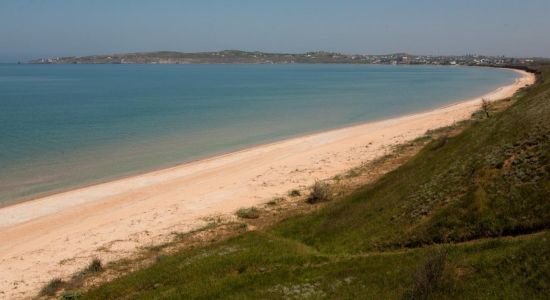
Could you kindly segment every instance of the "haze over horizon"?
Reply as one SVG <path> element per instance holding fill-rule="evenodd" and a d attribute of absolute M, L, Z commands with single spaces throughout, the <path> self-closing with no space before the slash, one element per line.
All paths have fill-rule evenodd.
<path fill-rule="evenodd" d="M 56 56 L 77 56 L 129 52 L 165 51 L 198 52 L 232 49 L 251 51 L 298 53 L 319 50 L 358 54 L 384 54 L 401 52 L 432 55 L 475 54 L 521 57 L 550 57 L 550 40 L 544 32 L 550 25 L 547 14 L 550 9 L 550 1 L 540 0 L 488 0 L 481 3 L 471 0 L 453 2 L 432 0 L 415 1 L 395 0 L 374 3 L 354 0 L 338 1 L 297 1 L 283 0 L 272 3 L 249 0 L 228 3 L 220 0 L 199 1 L 193 0 L 184 2 L 171 0 L 155 2 L 140 0 L 99 1 L 67 0 L 22 0 L 0 2 L 0 62 L 26 61 L 34 58 Z"/>

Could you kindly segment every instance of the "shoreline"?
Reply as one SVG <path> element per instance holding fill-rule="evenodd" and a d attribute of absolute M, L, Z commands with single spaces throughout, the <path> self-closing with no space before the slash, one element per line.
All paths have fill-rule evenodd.
<path fill-rule="evenodd" d="M 279 139 L 275 139 L 262 142 L 253 143 L 246 145 L 240 146 L 230 150 L 224 150 L 197 158 L 187 160 L 183 160 L 174 164 L 132 172 L 118 176 L 109 177 L 102 179 L 93 180 L 87 183 L 73 185 L 42 192 L 34 195 L 11 200 L 0 202 L 0 210 L 10 207 L 60 194 L 113 182 L 170 169 L 180 167 L 202 161 L 218 158 L 227 155 L 253 149 L 253 148 L 266 146 L 299 138 L 306 138 L 315 135 L 369 124 L 424 113 L 446 108 L 452 106 L 478 98 L 482 98 L 486 95 L 492 94 L 507 86 L 514 85 L 517 80 L 522 77 L 518 77 L 511 84 L 499 87 L 485 94 L 473 98 L 459 99 L 453 100 L 446 104 L 428 109 L 421 109 L 409 113 L 392 115 L 373 119 L 366 121 L 359 121 L 344 125 L 327 129 L 316 130 L 308 133 L 300 133 Z M 495 68 L 508 70 L 525 76 L 525 73 L 531 73 L 518 69 L 503 67 L 477 66 L 466 66 L 469 68 Z M 438 65 L 441 67 L 453 68 L 457 66 L 445 65 Z M 0 218 L 0 229 L 3 227 Z M 58 64 L 61 65 L 73 65 L 71 64 Z M 412 65 L 402 65 L 406 67 Z"/>
<path fill-rule="evenodd" d="M 161 242 L 173 232 L 184 232 L 200 226 L 206 222 L 203 218 L 218 214 L 227 215 L 242 207 L 257 205 L 297 187 L 304 190 L 315 179 L 324 179 L 381 156 L 393 145 L 402 143 L 422 135 L 429 129 L 446 126 L 469 117 L 478 107 L 482 98 L 494 100 L 510 97 L 519 89 L 534 82 L 534 75 L 523 71 L 513 70 L 523 75 L 511 84 L 497 89 L 487 94 L 425 111 L 309 134 L 255 146 L 138 175 L 131 176 L 0 207 L 0 263 L 7 274 L 0 275 L 0 295 L 16 297 L 32 297 L 42 284 L 54 277 L 65 277 L 87 264 L 90 258 L 98 256 L 107 262 L 129 255 L 140 247 Z"/>
<path fill-rule="evenodd" d="M 86 184 L 65 187 L 50 191 L 45 192 L 31 197 L 5 201 L 0 203 L 0 211 L 5 208 L 25 204 L 23 203 L 31 202 L 52 196 L 89 188 L 109 183 L 112 183 L 136 177 L 160 172 L 182 167 L 196 163 L 205 162 L 241 152 L 254 149 L 260 147 L 267 147 L 294 139 L 307 138 L 315 135 L 353 128 L 374 123 L 398 119 L 439 110 L 443 109 L 480 98 L 480 99 L 497 92 L 502 89 L 515 84 L 522 77 L 519 77 L 511 84 L 499 87 L 483 95 L 472 98 L 454 100 L 444 105 L 428 109 L 415 111 L 410 113 L 394 115 L 366 121 L 360 121 L 333 128 L 315 131 L 309 133 L 293 135 L 282 139 L 276 139 L 272 141 L 254 143 L 231 150 L 218 152 L 207 156 L 180 162 L 170 166 L 166 166 L 137 172 L 126 175 L 117 176 L 104 180 L 99 180 Z M 525 76 L 527 72 L 515 69 L 503 68 Z M 4 226 L 0 218 L 0 229 Z M 481 66 L 471 66 L 481 68 Z"/>

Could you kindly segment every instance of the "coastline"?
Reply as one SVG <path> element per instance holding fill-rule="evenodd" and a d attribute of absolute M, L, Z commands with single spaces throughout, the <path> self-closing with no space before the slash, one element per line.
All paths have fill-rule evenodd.
<path fill-rule="evenodd" d="M 107 262 L 132 253 L 136 248 L 160 242 L 173 232 L 187 231 L 203 225 L 205 217 L 218 214 L 231 214 L 238 208 L 260 204 L 295 187 L 306 188 L 316 179 L 324 179 L 381 156 L 392 146 L 421 136 L 426 130 L 449 125 L 470 116 L 477 109 L 482 98 L 494 100 L 510 97 L 521 87 L 534 82 L 534 75 L 515 70 L 523 76 L 510 85 L 502 87 L 485 95 L 426 111 L 297 137 L 244 149 L 156 171 L 77 189 L 23 202 L 0 208 L 0 263 L 6 272 L 0 276 L 0 295 L 30 297 L 45 282 L 54 277 L 67 276 L 87 263 L 91 257 L 99 256 Z M 15 283 L 21 281 L 17 289 L 11 290 Z"/>
<path fill-rule="evenodd" d="M 140 169 L 98 178 L 84 182 L 67 185 L 62 185 L 56 188 L 21 196 L 6 200 L 0 197 L 0 210 L 4 208 L 18 205 L 26 202 L 30 202 L 51 196 L 104 184 L 142 175 L 170 169 L 177 167 L 224 156 L 230 154 L 265 146 L 297 138 L 303 138 L 326 132 L 359 126 L 391 119 L 408 116 L 440 109 L 460 103 L 475 98 L 456 98 L 444 104 L 430 108 L 414 110 L 406 113 L 399 113 L 371 119 L 352 122 L 344 125 L 334 126 L 329 128 L 313 130 L 308 132 L 294 134 L 287 136 L 270 139 L 258 142 L 254 142 L 244 145 L 235 147 L 231 149 L 218 151 L 202 155 L 196 155 L 195 157 L 174 162 L 155 167 Z M 521 69 L 502 67 L 476 66 L 465 66 L 468 68 L 491 68 L 502 69 L 517 73 L 522 75 Z M 505 86 L 501 86 L 489 92 L 483 95 L 488 95 Z M 457 66 L 447 66 L 441 65 L 437 67 L 453 68 Z M 413 65 L 402 65 L 402 67 L 410 67 Z M 0 228 L 2 228 L 2 221 L 0 218 Z"/>

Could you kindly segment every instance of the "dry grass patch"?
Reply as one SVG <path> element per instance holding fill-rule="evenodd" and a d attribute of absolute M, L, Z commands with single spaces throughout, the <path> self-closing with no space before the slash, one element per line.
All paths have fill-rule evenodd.
<path fill-rule="evenodd" d="M 239 218 L 248 219 L 255 219 L 259 218 L 260 214 L 260 210 L 255 207 L 251 207 L 249 208 L 242 208 L 237 211 L 236 214 Z"/>
<path fill-rule="evenodd" d="M 291 197 L 296 197 L 301 196 L 301 194 L 300 190 L 296 189 L 291 190 L 288 194 Z"/>
<path fill-rule="evenodd" d="M 332 190 L 332 189 L 329 184 L 320 181 L 316 181 L 312 188 L 311 192 L 307 199 L 307 202 L 311 204 L 315 204 L 316 203 L 329 201 L 333 199 Z"/>
<path fill-rule="evenodd" d="M 54 296 L 58 291 L 64 287 L 66 283 L 60 278 L 55 278 L 51 280 L 47 283 L 47 284 L 43 286 L 39 293 L 40 296 Z"/>

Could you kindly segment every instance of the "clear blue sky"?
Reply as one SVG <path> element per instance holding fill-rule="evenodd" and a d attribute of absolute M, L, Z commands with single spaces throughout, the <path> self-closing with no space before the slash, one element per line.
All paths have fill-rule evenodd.
<path fill-rule="evenodd" d="M 406 52 L 418 54 L 459 54 L 472 53 L 514 56 L 550 56 L 550 0 L 382 0 L 378 1 L 332 0 L 180 0 L 0 0 L 0 61 L 13 61 L 48 56 L 102 54 L 120 52 L 167 50 L 190 52 L 229 49 L 255 50 L 277 52 L 301 52 L 315 50 L 377 54 L 395 52 Z"/>

